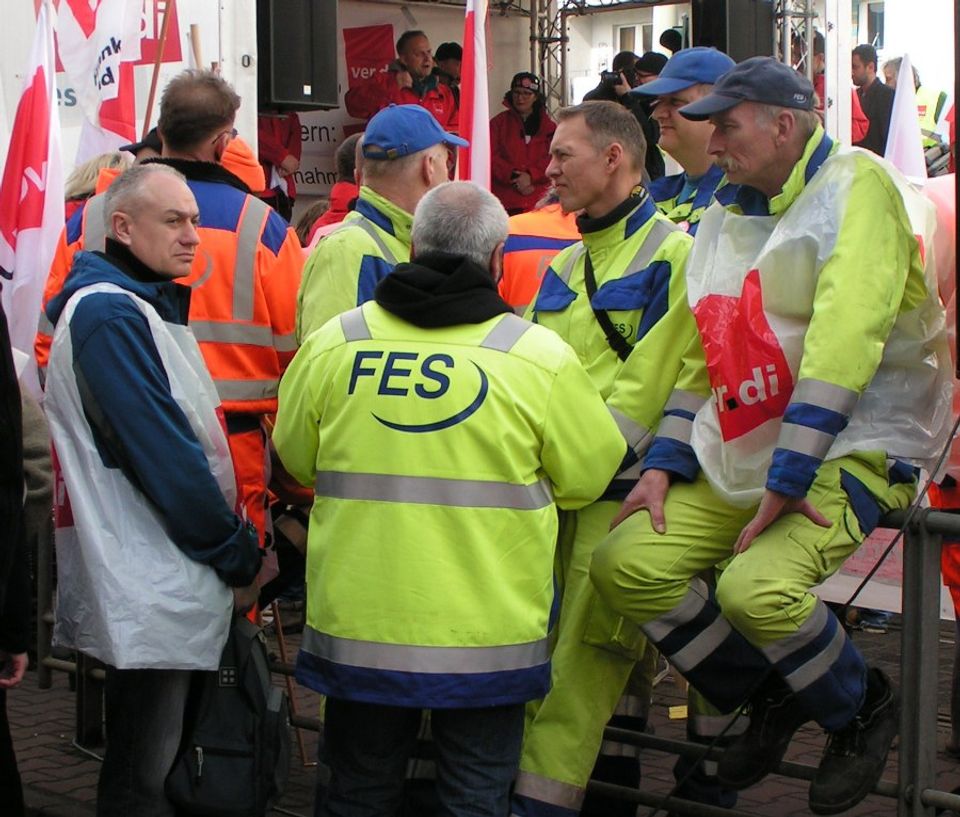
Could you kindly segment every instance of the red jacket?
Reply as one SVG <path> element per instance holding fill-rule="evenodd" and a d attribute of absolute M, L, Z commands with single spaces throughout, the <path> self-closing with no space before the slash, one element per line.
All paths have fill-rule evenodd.
<path fill-rule="evenodd" d="M 423 84 L 425 86 L 422 97 L 410 88 L 402 88 L 397 85 L 395 73 L 383 72 L 377 74 L 370 80 L 351 88 L 343 99 L 349 115 L 367 121 L 380 110 L 391 104 L 418 104 L 432 113 L 439 123 L 446 131 L 456 133 L 458 126 L 458 112 L 456 102 L 450 88 L 440 83 L 435 76 L 427 77 Z"/>
<path fill-rule="evenodd" d="M 490 124 L 491 170 L 492 191 L 508 211 L 530 211 L 550 186 L 545 172 L 550 160 L 549 149 L 556 125 L 541 105 L 539 112 L 540 122 L 537 132 L 526 143 L 522 117 L 506 102 L 508 109 L 494 117 Z M 515 170 L 529 173 L 534 187 L 534 192 L 525 197 L 512 186 L 511 175 Z"/>
<path fill-rule="evenodd" d="M 287 156 L 292 155 L 299 161 L 302 154 L 301 127 L 299 117 L 295 112 L 285 114 L 259 114 L 258 119 L 258 152 L 266 183 L 266 197 L 271 196 L 271 170 L 279 165 Z M 292 199 L 296 199 L 296 189 L 293 173 L 283 178 L 286 185 L 286 194 Z"/>
<path fill-rule="evenodd" d="M 851 144 L 862 140 L 866 135 L 869 128 L 869 121 L 863 110 L 858 96 L 855 89 L 851 88 Z M 819 102 L 817 111 L 823 118 L 825 101 L 825 75 L 821 73 L 814 76 L 814 86 Z"/>

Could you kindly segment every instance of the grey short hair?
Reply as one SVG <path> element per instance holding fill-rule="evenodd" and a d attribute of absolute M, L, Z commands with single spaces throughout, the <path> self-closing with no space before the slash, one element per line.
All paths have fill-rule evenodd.
<path fill-rule="evenodd" d="M 760 124 L 767 124 L 773 122 L 781 111 L 788 111 L 793 115 L 797 125 L 798 133 L 804 143 L 812 136 L 821 121 L 815 110 L 807 110 L 757 103 L 755 110 L 756 121 Z"/>
<path fill-rule="evenodd" d="M 173 176 L 186 184 L 186 177 L 174 168 L 167 165 L 156 163 L 148 163 L 133 166 L 121 173 L 112 183 L 105 193 L 104 223 L 107 234 L 113 238 L 112 225 L 112 217 L 115 212 L 129 210 L 143 194 L 143 188 L 151 176 L 160 173 Z"/>
<path fill-rule="evenodd" d="M 435 251 L 464 257 L 486 268 L 497 245 L 506 240 L 508 233 L 508 216 L 499 200 L 489 192 L 471 182 L 446 182 L 427 192 L 419 203 L 415 211 L 412 230 L 412 242 L 417 256 Z"/>
<path fill-rule="evenodd" d="M 428 151 L 435 150 L 439 147 L 446 149 L 444 145 L 438 143 L 422 150 L 393 159 L 375 159 L 368 157 L 361 157 L 361 172 L 364 183 L 369 179 L 375 181 L 381 179 L 398 179 L 410 173 L 416 172 L 420 167 L 420 163 Z"/>

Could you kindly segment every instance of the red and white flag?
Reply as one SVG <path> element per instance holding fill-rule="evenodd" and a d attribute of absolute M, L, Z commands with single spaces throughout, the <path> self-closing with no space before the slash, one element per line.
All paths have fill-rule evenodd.
<path fill-rule="evenodd" d="M 459 124 L 460 135 L 470 142 L 470 148 L 460 148 L 459 178 L 471 181 L 486 189 L 490 189 L 490 164 L 488 72 L 486 40 L 487 0 L 467 0 L 463 44 L 463 56 L 460 95 Z"/>
<path fill-rule="evenodd" d="M 926 165 L 922 141 L 922 135 L 917 110 L 916 96 L 910 57 L 905 53 L 899 71 L 884 157 L 893 164 L 906 176 L 912 180 L 919 182 L 926 181 Z"/>
<path fill-rule="evenodd" d="M 51 0 L 43 0 L 39 9 L 35 36 L 14 121 L 0 188 L 0 282 L 3 286 L 2 303 L 9 322 L 12 345 L 32 358 L 33 341 L 36 333 L 42 293 L 64 220 L 64 190 L 60 151 L 60 129 L 55 81 L 54 12 Z M 28 385 L 35 384 L 35 375 Z"/>
<path fill-rule="evenodd" d="M 78 163 L 136 140 L 133 64 L 139 59 L 144 0 L 60 0 L 57 38 L 60 60 L 71 83 L 76 89 L 79 105 L 84 115 L 77 157 Z"/>

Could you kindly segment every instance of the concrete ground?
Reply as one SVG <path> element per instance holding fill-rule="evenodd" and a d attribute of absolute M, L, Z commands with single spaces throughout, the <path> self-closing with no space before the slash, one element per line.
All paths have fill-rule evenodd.
<path fill-rule="evenodd" d="M 73 744 L 74 700 L 66 673 L 55 672 L 51 690 L 39 690 L 36 672 L 30 671 L 23 685 L 8 695 L 8 709 L 28 806 L 28 814 L 79 817 L 93 816 L 99 761 Z M 807 783 L 773 775 L 740 795 L 739 808 L 763 817 L 792 817 L 807 814 Z M 303 758 L 296 739 L 293 743 L 294 755 L 288 789 L 272 814 L 309 816 L 312 812 L 317 735 L 302 730 Z M 953 650 L 954 627 L 945 624 L 941 630 L 940 659 L 938 754 L 938 787 L 948 791 L 960 785 L 960 762 L 945 756 L 943 748 L 949 736 L 948 702 Z M 900 633 L 895 619 L 887 634 L 857 632 L 853 638 L 870 661 L 886 669 L 895 680 L 899 677 Z M 683 705 L 685 698 L 669 679 L 656 687 L 651 722 L 658 736 L 683 739 L 684 720 L 670 717 L 670 708 Z M 674 757 L 645 748 L 642 759 L 644 791 L 666 795 L 673 781 L 671 772 Z M 798 732 L 786 759 L 816 766 L 823 743 L 823 733 L 809 724 Z M 897 804 L 891 799 L 872 795 L 848 814 L 860 817 L 894 817 Z M 317 695 L 297 687 L 294 698 L 300 715 L 315 717 L 319 707 Z M 898 758 L 896 750 L 892 751 L 884 778 L 896 781 Z M 296 637 L 288 638 L 287 650 L 296 650 Z M 641 806 L 637 815 L 650 815 L 651 807 Z"/>

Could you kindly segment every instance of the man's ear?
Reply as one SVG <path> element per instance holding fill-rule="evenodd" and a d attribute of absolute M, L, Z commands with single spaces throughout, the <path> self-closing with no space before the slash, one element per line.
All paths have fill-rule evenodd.
<path fill-rule="evenodd" d="M 132 242 L 131 229 L 132 220 L 129 215 L 121 211 L 115 211 L 111 214 L 110 223 L 110 232 L 112 238 L 122 244 L 130 246 Z"/>
<path fill-rule="evenodd" d="M 778 114 L 774 121 L 775 130 L 775 138 L 778 145 L 784 144 L 791 138 L 797 127 L 797 120 L 795 114 L 788 109 L 782 109 Z"/>
<path fill-rule="evenodd" d="M 619 167 L 624 160 L 624 150 L 622 145 L 618 142 L 613 142 L 605 149 L 606 170 L 612 173 Z"/>
<path fill-rule="evenodd" d="M 492 278 L 495 284 L 499 284 L 503 274 L 503 259 L 505 242 L 501 241 L 495 248 L 492 253 L 489 260 L 489 270 Z"/>

